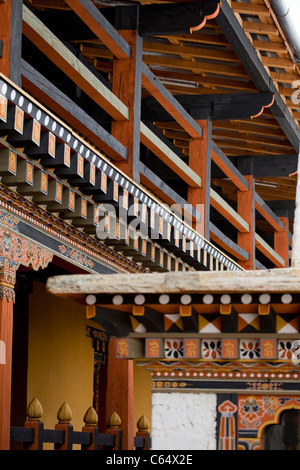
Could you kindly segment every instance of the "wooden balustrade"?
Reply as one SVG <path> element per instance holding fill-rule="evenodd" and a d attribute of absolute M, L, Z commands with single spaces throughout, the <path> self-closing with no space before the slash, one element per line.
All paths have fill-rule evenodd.
<path fill-rule="evenodd" d="M 113 412 L 108 420 L 106 432 L 101 434 L 97 429 L 98 420 L 98 416 L 94 408 L 90 407 L 84 415 L 83 419 L 84 425 L 81 431 L 74 431 L 71 424 L 72 416 L 72 412 L 68 404 L 64 402 L 59 409 L 57 413 L 57 423 L 54 429 L 45 429 L 44 424 L 41 420 L 43 416 L 43 410 L 41 404 L 37 398 L 34 398 L 28 405 L 26 413 L 27 417 L 24 427 L 11 427 L 10 438 L 11 442 L 22 442 L 24 446 L 24 450 L 43 450 L 44 443 L 50 443 L 54 444 L 54 450 L 72 450 L 74 445 L 80 445 L 82 450 L 122 450 L 122 438 L 121 419 L 117 413 Z M 134 446 L 136 450 L 149 450 L 151 447 L 151 437 L 148 431 L 149 427 L 149 420 L 143 415 L 138 421 L 137 426 L 138 430 L 134 438 Z"/>

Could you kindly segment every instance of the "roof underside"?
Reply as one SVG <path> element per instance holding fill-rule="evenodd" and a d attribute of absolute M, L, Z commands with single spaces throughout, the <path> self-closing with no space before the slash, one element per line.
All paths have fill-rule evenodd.
<path fill-rule="evenodd" d="M 251 77 L 236 51 L 235 44 L 230 43 L 220 24 L 220 15 L 213 19 L 208 19 L 202 29 L 186 34 L 163 34 L 143 37 L 143 60 L 173 95 L 200 95 L 234 93 L 255 93 L 263 91 L 258 83 Z M 298 131 L 300 119 L 300 104 L 293 103 L 292 96 L 296 91 L 292 84 L 300 78 L 299 68 L 294 62 L 292 52 L 286 40 L 268 0 L 248 0 L 247 2 L 232 1 L 231 6 L 239 23 L 242 27 L 276 89 L 287 109 L 288 117 Z M 213 140 L 225 154 L 235 162 L 239 156 L 255 156 L 257 160 L 262 161 L 262 156 L 268 157 L 267 164 L 272 156 L 277 165 L 278 156 L 291 157 L 298 153 L 294 143 L 284 130 L 281 121 L 274 116 L 273 107 L 266 107 L 261 115 L 251 119 L 240 119 L 235 121 L 221 120 L 213 120 Z M 85 57 L 90 63 L 110 81 L 112 80 L 112 55 L 105 45 L 101 43 L 63 0 L 30 0 L 29 4 L 60 38 L 69 40 Z M 286 164 L 286 175 L 284 169 L 274 175 L 266 169 L 256 177 L 256 191 L 266 202 L 275 199 L 295 201 L 296 178 L 290 166 Z M 188 156 L 189 135 L 174 121 L 155 121 L 155 125 L 161 130 L 184 155 Z M 103 14 L 111 7 L 128 7 L 136 5 L 163 4 L 161 1 L 104 1 L 93 1 Z M 232 183 L 217 173 L 212 175 L 212 184 L 221 188 L 224 195 L 233 201 L 236 197 L 236 189 Z M 148 92 L 143 88 L 142 96 L 147 98 Z M 59 21 L 55 11 L 60 10 Z"/>

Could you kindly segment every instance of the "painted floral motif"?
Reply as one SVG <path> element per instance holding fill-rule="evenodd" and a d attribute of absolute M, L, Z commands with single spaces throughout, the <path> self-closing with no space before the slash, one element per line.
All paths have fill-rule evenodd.
<path fill-rule="evenodd" d="M 259 340 L 242 340 L 240 344 L 240 355 L 241 359 L 255 359 L 260 358 L 261 354 L 260 353 L 260 344 Z"/>
<path fill-rule="evenodd" d="M 221 358 L 222 352 L 221 344 L 221 340 L 207 339 L 202 342 L 202 357 L 206 359 L 216 359 Z"/>
<path fill-rule="evenodd" d="M 175 359 L 182 358 L 184 354 L 183 347 L 183 340 L 171 339 L 167 339 L 169 340 L 165 340 L 165 357 L 167 358 L 171 358 Z"/>
<path fill-rule="evenodd" d="M 257 428 L 261 423 L 264 416 L 267 415 L 269 416 L 274 414 L 274 408 L 269 409 L 268 403 L 266 403 L 263 399 L 250 396 L 245 399 L 240 401 L 239 406 L 239 410 L 240 422 L 247 428 Z"/>
<path fill-rule="evenodd" d="M 17 218 L 10 214 L 2 210 L 0 210 L 0 222 L 7 227 L 17 230 L 17 226 L 19 222 L 19 221 Z"/>
<path fill-rule="evenodd" d="M 13 266 L 17 269 L 20 264 L 26 266 L 32 266 L 33 270 L 38 270 L 40 268 L 46 268 L 48 264 L 52 261 L 53 254 L 43 247 L 41 247 L 21 237 L 0 228 L 0 265 L 2 265 L 7 258 L 11 266 Z"/>
<path fill-rule="evenodd" d="M 287 340 L 280 340 L 278 343 L 278 358 L 282 360 L 292 360 L 293 354 L 292 347 L 293 349 L 293 341 Z"/>
<path fill-rule="evenodd" d="M 63 245 L 59 245 L 59 249 L 62 254 L 66 256 L 73 261 L 86 267 L 91 268 L 95 265 L 94 264 L 91 259 L 70 247 Z"/>

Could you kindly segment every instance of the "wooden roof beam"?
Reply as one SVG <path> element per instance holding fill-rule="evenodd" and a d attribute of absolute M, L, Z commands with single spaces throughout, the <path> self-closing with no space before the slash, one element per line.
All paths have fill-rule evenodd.
<path fill-rule="evenodd" d="M 170 168 L 176 172 L 184 181 L 192 187 L 201 187 L 201 179 L 185 162 L 178 156 L 148 127 L 141 122 L 141 142 L 148 148 L 165 163 Z"/>
<path fill-rule="evenodd" d="M 202 95 L 177 95 L 176 98 L 183 108 L 195 119 L 205 119 L 208 114 L 212 120 L 232 120 L 253 118 L 258 116 L 268 107 L 272 105 L 274 97 L 271 93 L 228 93 L 230 94 Z M 159 121 L 169 121 L 171 118 L 167 112 L 154 102 L 152 98 L 145 98 L 142 102 L 142 118 Z"/>
<path fill-rule="evenodd" d="M 273 41 L 253 40 L 252 44 L 254 48 L 259 50 L 262 51 L 280 53 L 287 53 L 287 48 L 284 43 L 278 40 L 278 42 Z"/>
<path fill-rule="evenodd" d="M 281 268 L 285 267 L 285 262 L 283 258 L 277 254 L 273 248 L 267 243 L 263 240 L 261 236 L 256 233 L 255 234 L 255 244 L 256 248 L 260 251 L 271 261 L 272 261 L 277 268 Z"/>
<path fill-rule="evenodd" d="M 194 82 L 197 84 L 214 87 L 215 87 L 245 91 L 256 91 L 256 87 L 252 83 L 248 81 L 244 81 L 236 79 L 225 78 L 221 78 L 214 76 L 208 76 L 204 74 L 198 73 L 178 72 L 171 70 L 167 71 L 159 70 L 160 69 L 152 70 L 156 76 L 163 80 L 164 79 L 168 79 L 182 81 Z M 201 89 L 198 88 L 200 94 Z"/>
<path fill-rule="evenodd" d="M 227 0 L 223 0 L 221 9 L 216 19 L 217 24 L 221 28 L 222 32 L 230 43 L 241 62 L 259 91 L 264 92 L 270 92 L 275 94 L 274 104 L 271 108 L 272 113 L 275 117 L 296 151 L 299 151 L 300 140 L 299 129 L 281 97 L 275 85 L 270 78 L 268 73 L 258 57 L 257 53 L 228 3 Z"/>
<path fill-rule="evenodd" d="M 65 0 L 65 1 L 91 30 L 110 50 L 118 59 L 125 59 L 130 57 L 131 53 L 131 47 L 109 22 L 98 9 L 90 0 Z"/>
<path fill-rule="evenodd" d="M 184 108 L 173 95 L 166 90 L 166 89 L 145 64 L 142 64 L 142 84 L 160 104 L 186 131 L 192 137 L 197 138 L 202 137 L 202 129 L 187 112 Z"/>
<path fill-rule="evenodd" d="M 245 32 L 258 34 L 273 35 L 278 36 L 279 34 L 277 27 L 273 24 L 247 21 L 243 21 L 243 28 Z"/>
<path fill-rule="evenodd" d="M 127 107 L 79 60 L 72 53 L 25 5 L 24 4 L 23 9 L 23 32 L 27 38 L 31 41 L 53 62 L 67 75 L 115 120 L 123 121 L 129 119 L 129 112 Z"/>
<path fill-rule="evenodd" d="M 283 232 L 284 230 L 284 225 L 282 222 L 276 215 L 267 205 L 257 193 L 255 193 L 255 208 L 268 223 L 273 227 L 275 231 L 279 232 Z"/>
<path fill-rule="evenodd" d="M 232 1 L 231 3 L 231 7 L 234 11 L 239 13 L 239 14 L 260 15 L 266 16 L 270 16 L 270 12 L 268 8 L 264 5 L 255 4 L 249 3 L 241 3 L 236 1 Z"/>
<path fill-rule="evenodd" d="M 248 223 L 224 200 L 214 189 L 210 188 L 210 195 L 211 205 L 222 215 L 236 228 L 243 233 L 249 232 L 250 228 Z"/>
<path fill-rule="evenodd" d="M 249 183 L 222 151 L 218 147 L 213 141 L 212 144 L 212 159 L 220 169 L 235 185 L 239 190 L 244 191 L 249 190 Z"/>
<path fill-rule="evenodd" d="M 122 159 L 127 160 L 127 148 L 118 141 L 98 123 L 85 112 L 74 102 L 50 82 L 29 64 L 22 59 L 21 66 L 22 84 L 24 88 L 38 98 L 42 102 L 60 116 L 74 128 L 78 129 L 77 130 L 94 144 L 98 146 L 110 157 L 117 160 Z"/>
<path fill-rule="evenodd" d="M 148 36 L 170 34 L 185 34 L 197 31 L 203 27 L 208 19 L 212 19 L 218 15 L 221 2 L 220 0 L 201 0 L 194 3 L 152 4 L 154 5 L 141 5 L 139 8 L 139 14 L 138 31 L 141 36 Z"/>
<path fill-rule="evenodd" d="M 209 227 L 211 240 L 218 245 L 225 251 L 235 258 L 239 260 L 244 261 L 249 260 L 249 254 L 247 251 L 240 247 L 223 233 L 210 221 Z"/>

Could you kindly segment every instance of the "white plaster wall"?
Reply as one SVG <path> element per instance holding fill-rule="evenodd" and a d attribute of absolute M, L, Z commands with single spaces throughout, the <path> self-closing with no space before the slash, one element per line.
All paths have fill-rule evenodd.
<path fill-rule="evenodd" d="M 216 450 L 216 395 L 211 393 L 164 393 L 154 392 L 152 395 L 152 450 Z"/>

